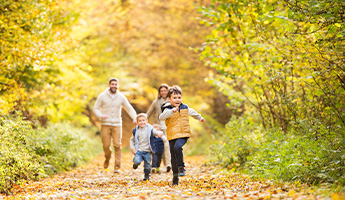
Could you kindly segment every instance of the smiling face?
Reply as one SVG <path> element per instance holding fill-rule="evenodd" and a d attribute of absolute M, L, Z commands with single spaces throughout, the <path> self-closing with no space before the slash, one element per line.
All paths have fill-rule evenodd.
<path fill-rule="evenodd" d="M 116 81 L 111 81 L 109 84 L 109 88 L 111 93 L 115 94 L 117 90 L 118 86 L 118 82 Z"/>
<path fill-rule="evenodd" d="M 172 106 L 175 107 L 179 107 L 180 103 L 181 105 L 182 99 L 182 95 L 177 93 L 172 93 L 169 99 Z"/>
<path fill-rule="evenodd" d="M 147 122 L 147 118 L 143 116 L 141 116 L 137 118 L 137 124 L 140 126 L 138 127 L 144 128 L 146 126 Z"/>
<path fill-rule="evenodd" d="M 167 98 L 168 90 L 167 88 L 163 87 L 161 87 L 159 92 L 161 97 L 165 99 Z"/>

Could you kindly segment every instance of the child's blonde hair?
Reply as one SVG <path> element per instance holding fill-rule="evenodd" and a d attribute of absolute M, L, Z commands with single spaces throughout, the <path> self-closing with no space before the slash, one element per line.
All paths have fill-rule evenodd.
<path fill-rule="evenodd" d="M 139 117 L 145 117 L 143 118 L 147 119 L 147 117 L 146 113 L 139 113 L 136 118 L 138 120 Z"/>
<path fill-rule="evenodd" d="M 160 131 L 161 125 L 159 124 L 153 124 L 153 126 L 156 130 L 158 128 Z"/>

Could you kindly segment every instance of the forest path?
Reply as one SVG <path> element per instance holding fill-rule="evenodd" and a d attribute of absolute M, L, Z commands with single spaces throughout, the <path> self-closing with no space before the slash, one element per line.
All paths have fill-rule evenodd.
<path fill-rule="evenodd" d="M 133 155 L 129 153 L 123 153 L 122 164 L 122 170 L 120 174 L 114 174 L 112 168 L 106 170 L 102 169 L 104 157 L 101 155 L 91 161 L 89 164 L 79 167 L 72 171 L 65 172 L 37 181 L 27 183 L 21 186 L 15 186 L 11 195 L 3 196 L 4 199 L 156 199 L 247 199 L 320 199 L 320 196 L 315 196 L 313 191 L 309 188 L 295 188 L 291 186 L 283 185 L 278 186 L 268 181 L 251 181 L 246 175 L 224 173 L 215 167 L 206 165 L 202 162 L 205 160 L 203 156 L 189 157 L 185 158 L 186 164 L 187 176 L 181 177 L 179 186 L 172 187 L 172 173 L 165 173 L 165 167 L 161 168 L 161 174 L 153 174 L 148 182 L 142 181 L 144 175 L 142 163 L 136 171 L 132 167 L 132 163 Z M 113 157 L 109 166 L 113 166 Z"/>

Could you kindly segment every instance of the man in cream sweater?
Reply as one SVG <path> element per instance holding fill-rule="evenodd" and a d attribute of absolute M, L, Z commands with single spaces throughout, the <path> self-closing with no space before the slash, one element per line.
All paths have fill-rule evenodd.
<path fill-rule="evenodd" d="M 103 145 L 103 149 L 105 154 L 104 168 L 107 169 L 109 165 L 109 163 L 111 156 L 111 149 L 110 151 L 111 144 L 111 140 L 113 140 L 113 144 L 115 151 L 115 161 L 114 172 L 119 174 L 121 166 L 121 152 L 122 126 L 121 109 L 123 105 L 123 107 L 133 120 L 133 124 L 137 125 L 136 124 L 136 112 L 130 104 L 127 99 L 122 93 L 117 90 L 119 85 L 119 80 L 116 78 L 111 78 L 109 81 L 109 88 L 108 88 L 98 96 L 94 107 L 94 111 L 95 115 L 101 119 L 101 136 Z"/>

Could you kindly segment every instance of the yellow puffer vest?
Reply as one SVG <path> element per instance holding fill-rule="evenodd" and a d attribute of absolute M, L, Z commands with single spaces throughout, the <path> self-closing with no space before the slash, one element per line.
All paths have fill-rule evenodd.
<path fill-rule="evenodd" d="M 167 128 L 166 132 L 168 141 L 169 140 L 175 140 L 173 139 L 189 137 L 191 136 L 190 126 L 189 123 L 188 106 L 182 103 L 181 104 L 179 108 L 179 112 L 175 112 L 172 116 L 165 120 L 165 125 L 166 123 Z M 167 109 L 171 109 L 174 108 L 170 105 L 165 105 L 164 108 Z"/>

